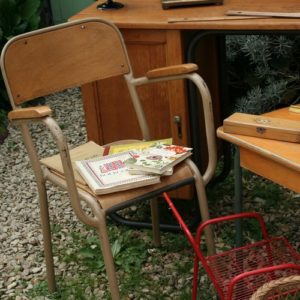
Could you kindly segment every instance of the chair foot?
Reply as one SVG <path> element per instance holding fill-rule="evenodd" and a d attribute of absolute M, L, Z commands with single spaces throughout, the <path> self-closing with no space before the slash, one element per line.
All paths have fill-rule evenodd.
<path fill-rule="evenodd" d="M 153 238 L 154 246 L 156 247 L 160 247 L 161 245 L 161 239 L 159 222 L 158 203 L 158 199 L 156 198 L 154 198 L 150 200 L 151 213 L 152 223 Z"/>
<path fill-rule="evenodd" d="M 107 275 L 111 294 L 112 300 L 118 300 L 120 299 L 120 295 L 119 290 L 114 263 L 110 244 L 107 231 L 107 228 L 105 216 L 104 215 L 99 218 L 99 226 L 97 229 L 101 247 L 102 253 L 104 260 Z"/>

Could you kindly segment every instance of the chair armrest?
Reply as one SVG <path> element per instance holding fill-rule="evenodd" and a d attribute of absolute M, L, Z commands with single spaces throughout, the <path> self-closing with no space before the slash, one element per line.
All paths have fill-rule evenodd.
<path fill-rule="evenodd" d="M 21 119 L 36 119 L 51 115 L 52 111 L 48 106 L 36 106 L 34 107 L 22 108 L 13 110 L 8 113 L 8 117 L 10 121 Z"/>
<path fill-rule="evenodd" d="M 183 64 L 165 67 L 155 69 L 151 70 L 146 73 L 146 77 L 149 79 L 153 79 L 163 77 L 173 76 L 178 75 L 191 73 L 198 70 L 198 66 L 197 65 L 192 63 L 187 63 L 189 64 Z"/>

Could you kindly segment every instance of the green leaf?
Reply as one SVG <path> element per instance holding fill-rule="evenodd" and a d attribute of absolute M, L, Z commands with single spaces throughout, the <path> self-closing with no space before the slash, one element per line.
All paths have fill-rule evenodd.
<path fill-rule="evenodd" d="M 12 34 L 12 36 L 8 36 L 7 39 L 9 39 L 16 35 L 20 34 L 25 32 L 28 27 L 28 23 L 26 21 L 22 21 L 24 22 L 21 22 L 14 27 Z"/>
<path fill-rule="evenodd" d="M 38 10 L 39 10 L 41 3 L 41 1 L 39 0 L 25 0 L 27 1 L 22 1 L 22 2 L 19 6 L 18 11 L 19 9 L 19 13 L 24 19 L 29 20 L 32 16 L 36 15 Z"/>
<path fill-rule="evenodd" d="M 98 237 L 94 236 L 89 236 L 86 240 L 86 241 L 89 245 L 94 244 L 99 245 L 99 241 Z"/>
<path fill-rule="evenodd" d="M 79 251 L 80 256 L 83 258 L 88 258 L 93 259 L 95 256 L 94 252 L 93 254 L 94 251 L 92 249 L 88 248 L 81 248 Z"/>
<path fill-rule="evenodd" d="M 40 23 L 41 19 L 39 15 L 34 15 L 30 17 L 31 18 L 27 20 L 28 22 L 28 30 L 34 30 L 39 28 Z"/>
<path fill-rule="evenodd" d="M 97 271 L 101 271 L 103 270 L 105 265 L 104 266 L 104 261 L 100 259 L 97 259 L 95 263 L 94 264 L 94 269 L 98 270 L 97 269 L 99 270 Z"/>
<path fill-rule="evenodd" d="M 116 240 L 115 240 L 112 246 L 112 253 L 113 257 L 115 257 L 119 254 L 121 250 L 121 245 L 122 247 L 120 240 L 118 239 Z"/>
<path fill-rule="evenodd" d="M 18 24 L 21 20 L 20 16 L 19 16 L 16 4 L 14 0 L 0 0 L 0 28 L 2 29 L 3 35 L 4 37 L 11 36 L 13 33 L 14 29 Z"/>

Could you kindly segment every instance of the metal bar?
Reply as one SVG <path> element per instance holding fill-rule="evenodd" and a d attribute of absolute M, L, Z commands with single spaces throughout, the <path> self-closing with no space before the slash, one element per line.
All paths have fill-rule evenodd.
<path fill-rule="evenodd" d="M 234 212 L 237 213 L 241 213 L 242 211 L 242 170 L 240 166 L 240 152 L 238 147 L 235 147 L 234 164 Z M 238 219 L 235 223 L 236 229 L 236 247 L 240 247 L 242 244 L 242 221 Z"/>

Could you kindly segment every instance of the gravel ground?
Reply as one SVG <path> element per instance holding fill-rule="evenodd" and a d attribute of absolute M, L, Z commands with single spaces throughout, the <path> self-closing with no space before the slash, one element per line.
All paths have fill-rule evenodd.
<path fill-rule="evenodd" d="M 19 280 L 26 280 L 29 284 L 23 292 L 32 288 L 34 283 L 44 278 L 45 266 L 41 252 L 42 236 L 40 231 L 38 203 L 35 180 L 25 148 L 22 142 L 19 130 L 13 127 L 9 127 L 9 135 L 0 147 L 0 205 L 1 209 L 0 222 L 0 298 L 5 299 L 9 298 L 14 299 L 16 294 L 20 292 Z M 54 116 L 60 125 L 71 134 L 69 144 L 74 146 L 86 141 L 86 134 L 80 94 L 78 90 L 71 90 L 66 94 L 58 94 L 47 97 L 46 101 L 54 110 Z M 51 199 L 50 206 L 51 220 L 57 220 L 70 226 L 76 222 L 65 193 L 50 187 L 49 195 Z M 37 148 L 42 157 L 54 154 L 54 145 L 50 136 L 45 133 L 41 125 L 33 125 L 34 137 L 40 136 L 43 142 L 37 142 Z"/>
<path fill-rule="evenodd" d="M 0 147 L 0 205 L 1 209 L 0 222 L 0 299 L 12 299 L 23 300 L 28 299 L 28 293 L 39 284 L 44 281 L 46 272 L 42 249 L 42 236 L 40 228 L 38 202 L 35 180 L 26 151 L 18 129 L 10 126 L 8 136 Z M 62 255 L 70 257 L 76 246 L 69 232 L 75 232 L 82 236 L 76 243 L 85 243 L 88 238 L 95 236 L 94 232 L 78 221 L 71 208 L 67 194 L 55 187 L 49 185 L 48 192 L 51 225 L 58 229 L 59 233 L 54 233 L 53 240 L 56 255 L 54 259 L 56 275 L 65 278 L 67 288 L 73 285 L 81 285 L 75 280 L 84 281 L 84 275 L 78 278 L 84 269 L 82 265 L 73 261 L 67 263 L 62 260 Z M 173 264 L 178 261 L 184 262 L 191 261 L 191 257 L 182 257 L 176 253 L 160 252 L 153 248 L 149 231 L 143 233 L 139 229 L 132 233 L 135 237 L 145 241 L 147 254 L 147 259 L 142 272 L 156 282 L 168 281 L 167 286 L 160 284 L 161 293 L 168 296 L 163 299 L 174 299 L 179 298 L 171 295 L 178 294 L 183 286 L 187 286 L 190 290 L 191 273 L 187 274 L 188 282 L 177 273 Z M 86 141 L 86 132 L 80 90 L 69 90 L 64 93 L 54 94 L 46 98 L 46 102 L 53 110 L 53 115 L 56 120 L 68 137 L 68 143 L 71 148 Z M 107 284 L 104 272 L 96 273 L 91 272 L 87 275 L 94 279 L 96 286 L 89 287 L 89 283 L 80 287 L 84 293 L 84 297 L 75 296 L 67 297 L 67 299 L 108 299 L 107 292 Z M 32 128 L 33 136 L 39 153 L 42 158 L 56 153 L 55 146 L 49 133 L 45 132 L 43 126 L 34 124 Z M 157 299 L 152 296 L 148 286 L 143 286 L 128 295 L 125 299 Z M 112 234 L 120 235 L 119 230 L 112 226 Z M 39 295 L 33 299 L 49 299 Z M 127 229 L 121 226 L 123 235 Z M 117 274 L 122 277 L 122 268 Z M 153 260 L 158 261 L 154 267 Z M 145 294 L 150 296 L 140 297 Z"/>
<path fill-rule="evenodd" d="M 0 146 L 0 206 L 1 210 L 0 219 L 0 299 L 28 299 L 25 294 L 37 283 L 45 279 L 45 266 L 42 253 L 42 236 L 40 231 L 38 203 L 34 177 L 19 131 L 15 128 L 9 126 L 9 135 Z M 284 190 L 286 199 L 292 201 L 276 204 L 275 194 L 282 191 L 282 189 L 268 190 L 266 195 L 255 195 L 255 191 L 268 185 L 264 180 L 258 186 L 253 184 L 253 178 L 245 177 L 244 182 L 245 210 L 253 210 L 253 203 L 256 210 L 263 212 L 266 220 L 271 228 L 278 234 L 284 234 L 290 239 L 294 247 L 299 250 L 300 240 L 299 226 L 300 220 L 300 196 Z M 47 97 L 46 101 L 54 110 L 54 116 L 60 125 L 68 134 L 71 147 L 86 141 L 86 134 L 80 92 L 76 90 L 68 90 L 67 93 L 56 94 Z M 191 273 L 185 278 L 174 269 L 173 276 L 168 275 L 166 270 L 172 270 L 175 263 L 191 259 L 174 252 L 165 254 L 160 263 L 153 265 L 152 261 L 159 259 L 162 254 L 154 249 L 149 249 L 148 257 L 142 271 L 151 274 L 153 280 L 160 281 L 169 276 L 168 284 L 162 289 L 162 293 L 169 296 L 161 299 L 176 299 L 176 291 L 186 286 L 190 287 Z M 63 246 L 72 243 L 69 233 L 70 229 L 77 232 L 87 234 L 88 229 L 78 222 L 71 209 L 67 194 L 51 186 L 48 193 L 50 199 L 49 206 L 52 224 L 60 226 L 59 240 L 55 242 L 59 251 Z M 218 196 L 220 200 L 211 203 L 212 215 L 224 214 L 232 210 L 232 182 L 229 188 L 223 188 Z M 42 126 L 33 125 L 34 137 L 42 134 L 42 143 L 37 141 L 38 151 L 42 157 L 55 154 L 55 147 L 50 136 L 44 131 Z M 54 257 L 57 274 L 71 277 L 81 272 L 81 266 L 75 263 L 67 264 Z M 105 288 L 103 281 L 104 275 L 97 274 L 98 286 L 93 288 L 93 294 L 98 299 L 107 299 L 102 292 Z M 130 294 L 127 299 L 155 299 L 147 296 L 141 298 Z M 147 295 L 151 292 L 145 287 L 140 293 Z M 218 194 L 218 189 L 211 191 Z M 89 289 L 84 292 L 89 295 Z M 272 194 L 272 199 L 267 198 Z M 140 238 L 146 239 L 144 235 Z"/>

